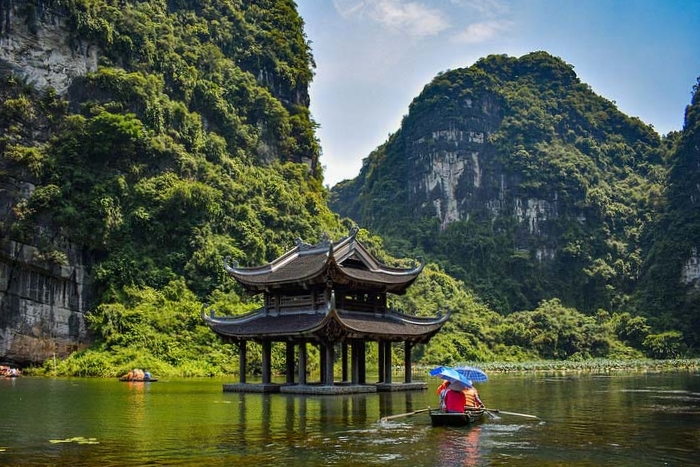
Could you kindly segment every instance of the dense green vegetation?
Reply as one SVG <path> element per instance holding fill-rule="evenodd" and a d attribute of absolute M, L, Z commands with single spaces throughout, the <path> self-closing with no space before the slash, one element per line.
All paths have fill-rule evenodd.
<path fill-rule="evenodd" d="M 628 300 L 641 266 L 639 235 L 653 216 L 653 204 L 660 195 L 665 170 L 659 136 L 648 126 L 619 112 L 612 103 L 594 94 L 588 86 L 578 80 L 570 65 L 541 51 L 521 57 L 490 56 L 467 68 L 445 72 L 434 79 L 412 103 L 400 130 L 366 160 L 359 178 L 334 189 L 334 208 L 383 235 L 392 251 L 410 251 L 441 262 L 449 272 L 469 284 L 494 308 L 504 313 L 533 308 L 542 299 L 557 298 L 590 314 L 600 308 L 619 310 Z M 484 173 L 481 186 L 468 194 L 481 201 L 464 220 L 442 228 L 431 206 L 411 194 L 407 157 L 414 140 L 426 132 L 413 134 L 426 118 L 460 123 L 465 110 L 460 106 L 466 97 L 497 105 L 503 115 L 481 152 L 480 167 Z M 538 236 L 530 232 L 524 242 L 516 239 L 522 228 L 513 207 L 517 199 L 521 204 L 531 199 L 547 201 L 558 207 L 558 216 L 545 224 L 546 231 Z M 502 174 L 507 186 L 506 193 L 497 193 L 488 184 L 498 184 Z M 495 217 L 488 208 L 501 197 L 506 200 Z M 540 261 L 538 251 L 554 251 L 555 261 Z"/>
<path fill-rule="evenodd" d="M 155 374 L 206 375 L 237 372 L 237 348 L 221 343 L 199 316 L 205 302 L 223 314 L 245 313 L 259 305 L 260 297 L 249 297 L 226 275 L 221 263 L 227 255 L 245 265 L 258 265 L 278 257 L 298 238 L 314 243 L 325 231 L 338 240 L 353 223 L 331 212 L 318 158 L 320 152 L 308 106 L 308 87 L 315 64 L 292 0 L 204 0 L 138 1 L 56 0 L 51 4 L 74 32 L 70 40 L 96 43 L 102 52 L 98 70 L 76 81 L 66 97 L 38 91 L 9 75 L 0 78 L 0 175 L 33 182 L 37 187 L 0 225 L 1 236 L 40 246 L 42 259 L 59 266 L 66 263 L 65 243 L 77 245 L 90 259 L 95 295 L 88 319 L 95 343 L 60 362 L 48 361 L 41 371 L 69 375 L 116 376 L 137 365 Z M 401 264 L 392 256 L 411 259 L 424 253 L 431 263 L 406 296 L 390 298 L 392 306 L 421 316 L 451 311 L 453 317 L 429 345 L 416 349 L 415 360 L 425 364 L 485 361 L 519 362 L 540 359 L 579 361 L 590 358 L 677 357 L 685 352 L 687 328 L 658 323 L 658 314 L 641 315 L 625 307 L 641 265 L 639 237 L 653 214 L 665 173 L 664 148 L 652 129 L 619 113 L 610 102 L 595 96 L 562 62 L 539 52 L 521 60 L 492 56 L 467 69 L 441 74 L 411 106 L 410 116 L 428 112 L 447 98 L 484 88 L 507 104 L 508 112 L 492 143 L 501 164 L 522 175 L 520 189 L 531 194 L 556 188 L 566 206 L 583 210 L 591 221 L 586 229 L 567 219 L 557 229 L 566 260 L 555 269 L 544 269 L 523 252 L 513 252 L 509 220 L 488 224 L 478 215 L 437 235 L 436 219 L 403 212 L 401 131 L 374 152 L 364 166 L 361 180 L 346 184 L 347 213 L 383 237 L 362 230 L 360 240 L 388 264 Z M 41 19 L 30 0 L 25 11 L 27 24 L 37 28 Z M 248 358 L 253 372 L 260 369 L 260 350 L 251 345 Z M 273 366 L 281 372 L 284 348 L 273 346 Z M 314 370 L 319 355 L 312 350 L 309 367 Z M 370 347 L 368 362 L 374 362 L 375 347 Z M 396 364 L 404 358 L 397 348 Z"/>
<path fill-rule="evenodd" d="M 278 256 L 295 235 L 310 239 L 339 226 L 336 218 L 328 211 L 317 162 L 319 150 L 306 104 L 290 98 L 298 92 L 304 95 L 311 76 L 311 57 L 291 2 L 250 2 L 238 6 L 224 2 L 172 2 L 127 2 L 124 9 L 108 2 L 58 1 L 76 32 L 76 40 L 92 40 L 105 50 L 100 69 L 72 86 L 70 110 L 61 101 L 31 104 L 29 94 L 10 78 L 4 107 L 15 112 L 6 115 L 4 157 L 29 166 L 40 187 L 16 210 L 20 221 L 14 228 L 29 233 L 44 220 L 71 240 L 88 248 L 98 259 L 95 276 L 103 291 L 132 285 L 162 287 L 177 277 L 185 277 L 189 286 L 203 298 L 217 288 L 227 289 L 220 265 L 225 254 L 246 262 L 258 263 Z M 53 123 L 46 141 L 17 141 L 15 134 L 39 119 Z M 252 73 L 266 69 L 274 83 L 259 82 Z"/>
<path fill-rule="evenodd" d="M 360 175 L 333 188 L 331 207 L 381 234 L 391 252 L 424 256 L 442 265 L 448 273 L 465 282 L 490 308 L 527 322 L 536 319 L 537 311 L 556 301 L 593 319 L 604 313 L 614 316 L 644 317 L 665 343 L 676 340 L 692 346 L 698 343 L 697 301 L 689 296 L 679 277 L 682 266 L 700 242 L 697 202 L 697 135 L 691 106 L 683 135 L 673 133 L 661 140 L 652 128 L 619 112 L 613 103 L 599 96 L 577 78 L 571 66 L 545 52 L 535 52 L 522 57 L 490 56 L 467 68 L 448 71 L 437 76 L 412 103 L 399 131 L 365 159 Z M 493 118 L 496 125 L 480 152 L 481 186 L 460 186 L 461 201 L 472 205 L 465 219 L 441 226 L 430 197 L 421 198 L 411 188 L 411 159 L 417 139 L 446 127 L 445 122 L 462 130 L 471 113 L 464 100 L 473 100 L 488 108 L 478 118 Z M 529 229 L 514 207 L 534 198 L 556 207 L 557 214 L 540 223 L 538 232 Z M 536 335 L 508 332 L 510 345 L 541 339 Z M 665 223 L 656 228 L 667 195 L 669 200 Z M 540 355 L 558 359 L 558 352 L 539 348 Z M 649 280 L 639 287 L 645 259 Z M 435 139 L 432 152 L 446 151 Z M 534 315 L 520 316 L 522 310 L 535 310 Z M 443 126 L 426 126 L 425 121 L 438 122 Z M 593 335 L 602 335 L 602 330 L 591 327 Z M 674 225 L 679 234 L 668 237 Z M 642 350 L 642 339 L 634 347 Z"/>
<path fill-rule="evenodd" d="M 37 187 L 29 198 L 18 203 L 1 234 L 40 247 L 45 260 L 63 265 L 67 259 L 62 247 L 66 239 L 89 253 L 96 292 L 95 305 L 90 321 L 99 345 L 84 355 L 84 360 L 96 368 L 87 374 L 103 374 L 110 367 L 119 367 L 127 354 L 147 359 L 151 353 L 165 365 L 183 366 L 183 352 L 196 361 L 215 336 L 204 339 L 198 314 L 202 302 L 220 294 L 229 294 L 234 304 L 240 291 L 222 270 L 223 258 L 228 255 L 244 264 L 259 264 L 281 255 L 297 237 L 314 242 L 326 231 L 336 238 L 348 230 L 327 207 L 318 158 L 320 151 L 308 109 L 308 84 L 312 76 L 313 61 L 292 1 L 216 2 L 122 2 L 54 1 L 52 12 L 64 18 L 75 35 L 71 40 L 95 42 L 103 52 L 99 69 L 74 83 L 65 100 L 52 92 L 40 93 L 11 76 L 2 77 L 0 112 L 2 173 L 34 182 Z M 158 318 L 166 309 L 149 314 L 152 295 L 167 291 L 175 316 Z M 147 336 L 170 334 L 170 338 L 154 346 L 167 352 L 144 347 Z M 177 345 L 184 324 L 193 337 Z"/>
<path fill-rule="evenodd" d="M 700 284 L 683 277 L 683 270 L 695 260 L 696 268 L 700 257 L 700 77 L 693 90 L 692 104 L 687 107 L 683 132 L 670 138 L 673 145 L 669 151 L 671 167 L 659 221 L 653 228 L 646 241 L 648 251 L 645 255 L 646 259 L 636 296 L 637 308 L 645 313 L 651 321 L 659 325 L 679 329 L 689 342 L 696 346 L 700 343 Z"/>

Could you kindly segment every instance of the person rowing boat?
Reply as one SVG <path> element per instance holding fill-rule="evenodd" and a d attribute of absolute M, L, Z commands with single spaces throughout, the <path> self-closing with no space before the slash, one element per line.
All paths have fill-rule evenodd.
<path fill-rule="evenodd" d="M 479 396 L 478 392 L 474 386 L 467 386 L 459 382 L 452 382 L 448 380 L 444 380 L 437 390 L 437 393 L 440 398 L 440 402 L 439 407 L 442 409 L 447 403 L 447 397 L 449 397 L 450 405 L 453 408 L 459 407 L 461 403 L 462 410 L 457 410 L 456 411 L 463 412 L 465 408 L 468 409 L 473 409 L 484 408 L 485 406 Z M 463 396 L 454 395 L 444 391 L 449 390 L 462 392 Z M 446 411 L 450 412 L 455 410 L 451 410 L 447 409 Z"/>

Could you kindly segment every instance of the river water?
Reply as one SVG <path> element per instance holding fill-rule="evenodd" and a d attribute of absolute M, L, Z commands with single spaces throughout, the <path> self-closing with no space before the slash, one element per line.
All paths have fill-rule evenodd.
<path fill-rule="evenodd" d="M 503 414 L 470 428 L 432 428 L 427 413 L 381 422 L 380 417 L 437 406 L 434 378 L 418 376 L 429 382 L 429 390 L 345 396 L 318 396 L 224 393 L 221 385 L 233 379 L 163 379 L 154 383 L 125 383 L 109 379 L 51 379 L 26 377 L 0 380 L 0 465 L 120 466 L 124 465 L 213 466 L 261 465 L 294 466 L 363 466 L 368 465 L 449 466 L 678 466 L 700 465 L 700 373 L 550 374 L 492 375 L 489 381 L 477 386 L 488 407 L 516 413 L 537 415 L 539 419 Z"/>

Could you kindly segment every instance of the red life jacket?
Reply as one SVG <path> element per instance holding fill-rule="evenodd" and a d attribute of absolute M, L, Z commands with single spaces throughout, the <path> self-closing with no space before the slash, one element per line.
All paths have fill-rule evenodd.
<path fill-rule="evenodd" d="M 444 392 L 445 408 L 446 412 L 453 412 L 460 413 L 464 412 L 465 400 L 465 394 L 461 391 L 456 391 L 449 389 L 445 389 Z"/>

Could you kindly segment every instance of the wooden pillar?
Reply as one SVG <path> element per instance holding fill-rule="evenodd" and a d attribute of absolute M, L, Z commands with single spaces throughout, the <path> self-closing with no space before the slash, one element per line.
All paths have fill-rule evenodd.
<path fill-rule="evenodd" d="M 361 341 L 353 341 L 351 344 L 351 381 L 353 385 L 359 385 L 361 380 L 360 373 L 361 366 L 360 365 L 360 360 L 361 356 L 360 351 L 360 346 L 365 344 Z"/>
<path fill-rule="evenodd" d="M 385 350 L 384 345 L 384 341 L 378 341 L 378 383 L 384 383 L 385 371 L 385 358 L 384 354 Z"/>
<path fill-rule="evenodd" d="M 366 342 L 361 340 L 358 344 L 358 356 L 359 378 L 359 384 L 366 384 Z"/>
<path fill-rule="evenodd" d="M 326 351 L 326 344 L 319 344 L 319 356 L 320 378 L 320 384 L 326 384 L 326 356 L 327 358 Z"/>
<path fill-rule="evenodd" d="M 307 382 L 306 375 L 307 347 L 305 342 L 301 342 L 299 345 L 299 350 L 298 373 L 298 384 L 302 385 L 306 385 Z"/>
<path fill-rule="evenodd" d="M 239 382 L 242 384 L 246 383 L 247 356 L 247 341 L 242 341 L 238 343 L 239 351 Z"/>
<path fill-rule="evenodd" d="M 341 349 L 342 381 L 346 382 L 349 380 L 348 375 L 348 343 L 341 343 Z"/>
<path fill-rule="evenodd" d="M 333 343 L 328 342 L 325 346 L 325 379 L 324 384 L 332 386 L 334 383 L 334 364 L 333 366 L 334 361 L 335 351 Z"/>
<path fill-rule="evenodd" d="M 291 342 L 286 342 L 286 359 L 285 363 L 286 377 L 286 384 L 294 384 L 294 367 L 295 353 L 294 344 Z"/>
<path fill-rule="evenodd" d="M 412 343 L 408 341 L 404 341 L 404 358 L 405 374 L 404 383 L 411 383 L 412 381 L 411 355 L 412 347 Z"/>
<path fill-rule="evenodd" d="M 384 344 L 385 349 L 384 354 L 385 361 L 384 364 L 384 368 L 385 372 L 384 381 L 385 384 L 392 384 L 392 345 L 391 341 L 385 341 Z"/>
<path fill-rule="evenodd" d="M 262 343 L 262 384 L 271 384 L 271 341 L 265 340 Z"/>

